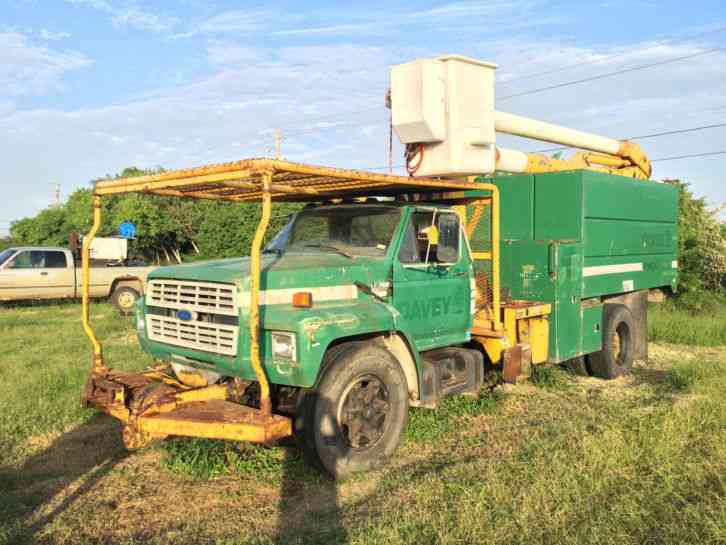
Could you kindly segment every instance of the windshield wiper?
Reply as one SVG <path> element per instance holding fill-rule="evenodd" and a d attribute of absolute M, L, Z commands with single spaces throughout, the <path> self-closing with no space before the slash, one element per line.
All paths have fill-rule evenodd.
<path fill-rule="evenodd" d="M 305 247 L 316 248 L 326 250 L 331 250 L 352 260 L 355 257 L 349 253 L 334 245 L 315 243 L 309 243 L 304 245 Z"/>
<path fill-rule="evenodd" d="M 277 256 L 281 256 L 283 254 L 283 250 L 278 248 L 266 248 L 262 250 L 263 255 L 264 254 L 269 254 L 273 253 L 277 255 Z"/>

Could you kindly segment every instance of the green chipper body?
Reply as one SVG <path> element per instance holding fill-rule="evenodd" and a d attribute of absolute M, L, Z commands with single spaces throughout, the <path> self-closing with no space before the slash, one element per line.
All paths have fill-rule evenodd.
<path fill-rule="evenodd" d="M 652 288 L 668 287 L 675 289 L 678 269 L 677 254 L 678 189 L 668 184 L 637 180 L 585 170 L 565 172 L 495 177 L 493 181 L 501 190 L 501 274 L 503 292 L 513 299 L 551 303 L 549 361 L 555 363 L 600 350 L 602 342 L 603 302 Z"/>

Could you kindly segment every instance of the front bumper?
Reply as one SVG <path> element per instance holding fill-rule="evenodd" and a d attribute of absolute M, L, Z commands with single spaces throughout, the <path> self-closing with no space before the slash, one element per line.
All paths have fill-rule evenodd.
<path fill-rule="evenodd" d="M 123 373 L 112 370 L 95 371 L 89 376 L 84 389 L 83 402 L 86 407 L 93 407 L 120 420 L 124 424 L 123 436 L 124 444 L 130 449 L 139 448 L 154 440 L 170 436 L 198 437 L 268 444 L 292 435 L 292 423 L 289 418 L 274 414 L 267 414 L 238 402 L 242 393 L 234 382 L 197 388 L 188 387 L 175 380 L 162 366 L 140 373 Z"/>

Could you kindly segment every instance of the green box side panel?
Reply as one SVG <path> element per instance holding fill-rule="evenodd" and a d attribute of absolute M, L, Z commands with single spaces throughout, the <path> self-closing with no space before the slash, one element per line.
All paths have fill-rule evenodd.
<path fill-rule="evenodd" d="M 574 357 L 582 353 L 582 346 L 580 297 L 582 280 L 582 265 L 583 261 L 582 244 L 578 243 L 572 244 L 561 244 L 557 249 L 557 260 L 550 259 L 550 268 L 556 267 L 555 286 L 555 295 L 553 303 L 553 315 L 550 322 L 555 324 L 555 336 L 550 338 L 549 362 L 558 363 Z"/>
<path fill-rule="evenodd" d="M 586 354 L 598 351 L 602 348 L 602 327 L 603 307 L 602 303 L 597 305 L 581 308 L 581 335 L 582 341 L 581 350 L 581 354 Z"/>
<path fill-rule="evenodd" d="M 502 288 L 509 291 L 512 298 L 528 301 L 552 302 L 555 294 L 555 286 L 549 274 L 549 245 L 545 243 L 529 241 L 502 243 L 501 254 L 501 280 Z"/>
<path fill-rule="evenodd" d="M 582 176 L 584 187 L 584 215 L 588 218 L 616 219 L 655 222 L 676 223 L 678 215 L 678 191 L 676 187 L 668 184 L 631 179 L 620 176 L 587 171 L 583 171 Z"/>
<path fill-rule="evenodd" d="M 500 239 L 505 241 L 532 240 L 534 235 L 533 217 L 534 203 L 534 175 L 514 175 L 497 177 L 492 180 L 500 190 Z"/>
<path fill-rule="evenodd" d="M 534 207 L 534 240 L 580 241 L 582 233 L 582 199 L 583 195 L 582 176 L 582 171 L 540 174 L 535 176 Z"/>
<path fill-rule="evenodd" d="M 643 221 L 628 221 L 612 219 L 585 218 L 584 225 L 585 257 L 611 257 L 660 254 L 669 256 L 674 254 L 677 227 L 675 223 L 666 223 Z"/>
<path fill-rule="evenodd" d="M 583 297 L 591 297 L 665 286 L 675 287 L 677 279 L 677 242 L 678 192 L 676 187 L 667 184 L 647 182 L 594 172 L 583 172 L 584 202 L 584 215 L 583 238 L 585 246 Z"/>
<path fill-rule="evenodd" d="M 582 296 L 584 298 L 669 286 L 675 290 L 677 282 L 677 254 L 668 255 L 652 255 L 644 254 L 628 256 L 624 258 L 617 259 L 609 257 L 601 258 L 585 258 L 584 278 Z"/>
<path fill-rule="evenodd" d="M 552 245 L 547 242 L 535 241 L 522 241 L 502 244 L 502 287 L 509 291 L 513 299 L 548 303 L 552 305 L 550 320 L 549 361 L 556 363 L 578 355 L 582 350 L 580 301 L 582 261 L 582 244 L 562 244 Z"/>

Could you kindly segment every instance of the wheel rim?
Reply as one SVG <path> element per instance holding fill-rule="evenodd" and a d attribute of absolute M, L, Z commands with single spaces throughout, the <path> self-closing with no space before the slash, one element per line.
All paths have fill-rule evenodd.
<path fill-rule="evenodd" d="M 338 413 L 338 420 L 344 437 L 351 448 L 357 450 L 361 450 L 369 448 L 376 444 L 384 434 L 391 406 L 388 390 L 383 382 L 373 375 L 367 375 L 358 378 L 349 384 L 341 397 Z"/>
<path fill-rule="evenodd" d="M 121 292 L 118 297 L 117 300 L 120 306 L 125 309 L 129 309 L 133 307 L 136 299 L 132 293 L 128 292 Z"/>

